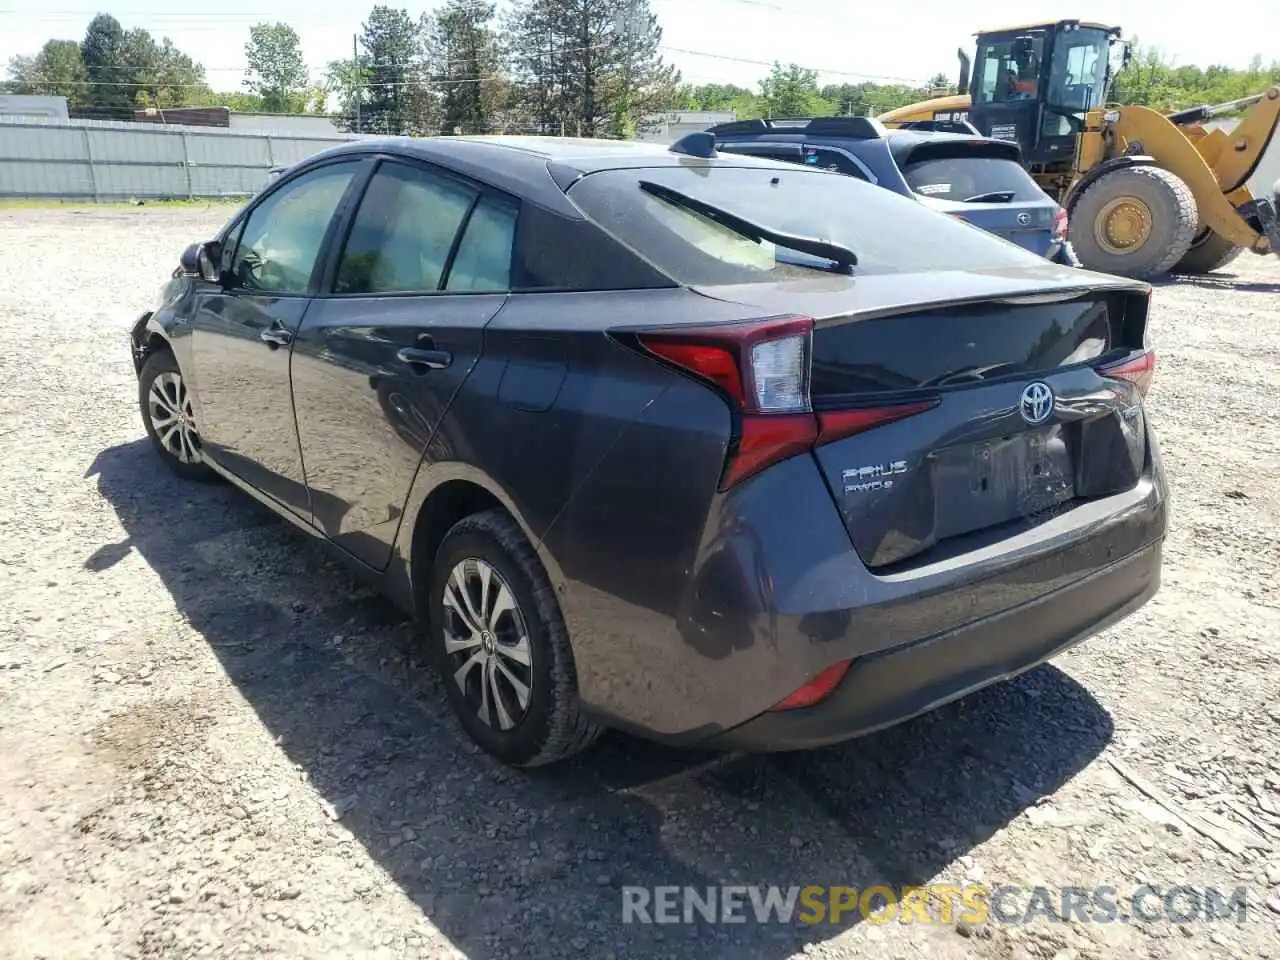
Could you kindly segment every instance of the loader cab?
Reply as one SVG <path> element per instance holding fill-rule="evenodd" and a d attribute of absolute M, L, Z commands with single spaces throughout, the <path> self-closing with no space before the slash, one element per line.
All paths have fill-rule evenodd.
<path fill-rule="evenodd" d="M 1071 20 L 979 33 L 970 87 L 971 105 L 968 120 L 986 136 L 1015 141 L 1021 146 L 1027 163 L 1044 170 L 1074 161 L 1077 137 L 1084 129 L 1086 113 L 1104 104 L 1118 63 L 1112 54 L 1120 43 L 1120 28 Z"/>

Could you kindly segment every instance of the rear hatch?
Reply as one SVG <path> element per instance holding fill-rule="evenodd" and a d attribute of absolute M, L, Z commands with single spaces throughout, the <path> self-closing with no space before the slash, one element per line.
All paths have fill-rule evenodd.
<path fill-rule="evenodd" d="M 862 277 L 856 296 L 830 297 L 827 310 L 810 300 L 807 312 L 816 319 L 812 344 L 811 396 L 814 412 L 840 436 L 852 418 L 874 427 L 817 447 L 814 453 L 857 550 L 869 568 L 884 573 L 980 548 L 1070 510 L 1074 505 L 1131 490 L 1141 479 L 1147 462 L 1147 434 L 1139 387 L 1114 371 L 1144 355 L 1148 292 L 1120 286 L 1019 295 L 1010 281 L 951 278 L 952 284 L 1011 290 L 921 309 L 897 306 L 902 289 L 946 288 L 947 276 Z M 766 313 L 797 302 L 793 291 L 750 289 L 750 303 Z M 861 303 L 857 310 L 839 309 L 839 300 Z M 729 291 L 703 289 L 717 298 Z M 735 300 L 749 291 L 738 286 Z"/>
<path fill-rule="evenodd" d="M 1146 470 L 1148 451 L 1142 397 L 1148 375 L 1145 339 L 1150 287 L 1142 283 L 1062 267 L 937 214 L 911 199 L 843 175 L 738 159 L 598 173 L 579 179 L 568 193 L 592 219 L 685 287 L 713 300 L 680 318 L 661 315 L 615 334 L 640 337 L 642 349 L 704 381 L 735 410 L 735 429 L 721 490 L 783 458 L 811 455 L 818 463 L 856 549 L 869 568 L 885 573 L 998 541 L 1086 501 L 1134 490 Z"/>
<path fill-rule="evenodd" d="M 1021 165 L 1016 144 L 938 135 L 931 139 L 915 133 L 909 141 L 900 136 L 893 141 L 892 152 L 907 185 L 923 204 L 979 227 L 1042 256 L 1050 251 L 1059 205 L 1043 191 Z"/>

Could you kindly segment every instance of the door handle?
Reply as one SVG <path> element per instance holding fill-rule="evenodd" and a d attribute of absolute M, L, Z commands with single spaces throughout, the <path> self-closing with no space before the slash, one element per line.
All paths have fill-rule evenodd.
<path fill-rule="evenodd" d="M 437 370 L 449 367 L 453 359 L 449 352 L 437 349 L 427 349 L 404 347 L 397 351 L 396 357 L 402 362 L 414 368 L 416 372 L 425 372 L 425 370 Z"/>
<path fill-rule="evenodd" d="M 260 339 L 272 349 L 288 345 L 292 339 L 292 334 L 281 326 L 277 322 L 262 330 L 259 335 Z"/>

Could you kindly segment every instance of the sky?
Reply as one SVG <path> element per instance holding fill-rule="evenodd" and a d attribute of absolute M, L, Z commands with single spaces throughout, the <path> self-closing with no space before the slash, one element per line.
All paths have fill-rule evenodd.
<path fill-rule="evenodd" d="M 906 3 L 860 4 L 855 0 L 650 0 L 663 30 L 663 55 L 692 83 L 733 83 L 753 89 L 774 59 L 817 69 L 822 83 L 872 81 L 920 84 L 941 70 L 951 77 L 958 72 L 957 46 L 972 54 L 972 34 L 979 29 L 1072 17 L 1122 26 L 1126 37 L 1160 49 L 1178 64 L 1245 66 L 1256 53 L 1268 62 L 1280 57 L 1280 2 L 1276 0 L 1233 0 L 1230 17 L 1193 17 L 1209 8 L 1174 0 L 1087 0 L 1078 4 L 1032 0 L 986 0 L 981 5 L 922 0 Z M 143 27 L 158 37 L 170 37 L 177 46 L 204 64 L 210 86 L 223 91 L 242 89 L 245 43 L 250 25 L 266 19 L 288 21 L 300 34 L 305 58 L 317 83 L 328 61 L 351 55 L 352 39 L 373 1 L 341 4 L 335 0 L 275 0 L 273 5 L 235 0 L 186 5 L 166 0 L 0 0 L 0 68 L 15 54 L 34 54 L 49 38 L 80 39 L 89 20 L 98 12 L 112 13 L 126 28 Z M 401 4 L 415 17 L 438 3 Z"/>

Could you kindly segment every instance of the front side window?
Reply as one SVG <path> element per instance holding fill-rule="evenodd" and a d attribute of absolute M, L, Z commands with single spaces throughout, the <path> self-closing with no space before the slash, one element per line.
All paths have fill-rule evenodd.
<path fill-rule="evenodd" d="M 306 294 L 318 254 L 331 221 L 360 162 L 347 162 L 327 165 L 303 174 L 271 194 L 250 212 L 230 262 L 231 283 L 244 291 L 290 295 Z"/>
<path fill-rule="evenodd" d="M 433 293 L 439 289 L 459 230 L 477 198 L 477 191 L 452 179 L 415 166 L 387 161 L 377 169 L 361 202 L 339 262 L 334 292 L 340 294 Z"/>

